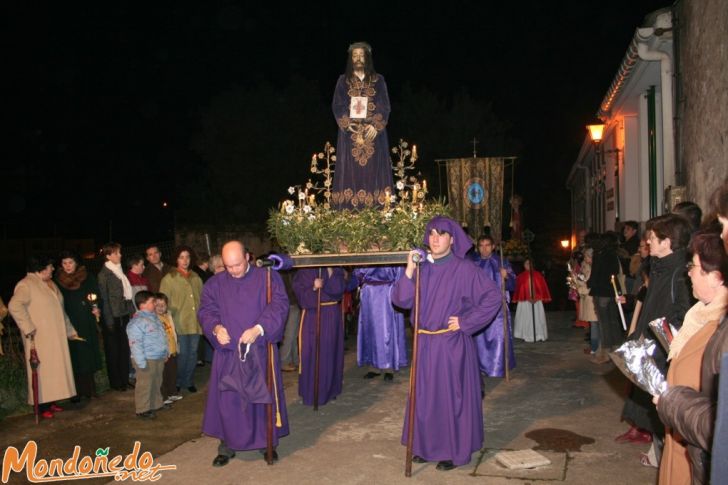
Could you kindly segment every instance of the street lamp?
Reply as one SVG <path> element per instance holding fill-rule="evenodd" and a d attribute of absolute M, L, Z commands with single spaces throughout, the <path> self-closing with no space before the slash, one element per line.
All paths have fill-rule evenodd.
<path fill-rule="evenodd" d="M 597 123 L 591 124 L 586 126 L 590 136 L 591 142 L 598 143 L 602 140 L 605 126 L 603 123 Z"/>

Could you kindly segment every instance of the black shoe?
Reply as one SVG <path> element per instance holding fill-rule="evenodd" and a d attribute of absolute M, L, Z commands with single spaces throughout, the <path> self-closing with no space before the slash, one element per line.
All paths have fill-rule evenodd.
<path fill-rule="evenodd" d="M 444 460 L 446 461 L 441 461 L 437 463 L 436 469 L 440 471 L 448 471 L 453 469 L 456 468 L 456 467 L 451 460 Z"/>
<path fill-rule="evenodd" d="M 167 410 L 172 409 L 172 405 L 170 404 L 162 404 L 164 405 L 154 411 L 163 411 Z"/>
<path fill-rule="evenodd" d="M 385 382 L 386 381 L 393 381 L 393 373 L 385 373 L 383 378 Z"/>
<path fill-rule="evenodd" d="M 153 419 L 157 418 L 155 412 L 150 410 L 142 413 L 136 413 L 137 417 L 144 419 Z"/>
<path fill-rule="evenodd" d="M 197 388 L 193 385 L 194 386 L 190 386 L 186 389 L 191 393 L 195 393 L 197 392 Z"/>
<path fill-rule="evenodd" d="M 71 403 L 77 404 L 81 402 L 81 397 L 77 395 L 75 396 L 73 396 L 70 400 Z"/>
<path fill-rule="evenodd" d="M 274 463 L 278 461 L 279 458 L 276 449 L 273 449 L 272 454 L 272 460 Z M 267 460 L 267 459 L 266 455 L 267 451 L 266 449 L 263 449 L 259 450 L 265 460 Z"/>
<path fill-rule="evenodd" d="M 417 455 L 413 455 L 412 460 L 412 462 L 420 464 L 425 463 L 427 463 L 427 460 Z"/>
<path fill-rule="evenodd" d="M 231 458 L 235 456 L 234 452 L 232 456 L 224 455 L 221 454 L 216 456 L 212 462 L 212 466 L 216 467 L 220 467 L 224 466 L 228 464 L 230 459 Z"/>
<path fill-rule="evenodd" d="M 364 379 L 372 379 L 372 378 L 380 376 L 382 374 L 370 371 L 363 376 Z"/>

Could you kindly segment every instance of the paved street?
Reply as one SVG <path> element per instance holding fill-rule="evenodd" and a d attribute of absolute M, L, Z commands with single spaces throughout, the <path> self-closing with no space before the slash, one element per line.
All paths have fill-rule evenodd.
<path fill-rule="evenodd" d="M 348 344 L 343 395 L 315 412 L 298 401 L 295 374 L 287 373 L 284 377 L 292 434 L 282 440 L 278 450 L 281 459 L 275 466 L 267 466 L 258 452 L 241 453 L 224 468 L 213 468 L 210 464 L 216 453 L 217 441 L 199 434 L 204 392 L 188 396 L 151 424 L 130 417 L 132 395 L 111 393 L 90 405 L 85 413 L 71 410 L 51 425 L 28 428 L 29 417 L 10 420 L 0 439 L 18 446 L 23 444 L 17 433 L 23 430 L 22 439 L 37 439 L 41 448 L 63 458 L 69 455 L 74 444 L 83 443 L 84 451 L 111 444 L 113 456 L 136 439 L 142 441 L 142 450 L 151 450 L 160 464 L 178 466 L 177 470 L 164 472 L 159 483 L 190 484 L 278 483 L 325 484 L 469 483 L 514 484 L 543 480 L 556 483 L 643 484 L 654 483 L 656 471 L 639 465 L 639 455 L 647 446 L 615 443 L 612 438 L 627 428 L 619 419 L 626 382 L 612 364 L 599 366 L 590 363 L 584 352 L 583 330 L 571 328 L 573 313 L 548 312 L 549 341 L 535 344 L 516 343 L 517 366 L 509 384 L 501 379 L 488 379 L 485 403 L 485 450 L 473 455 L 470 465 L 447 472 L 438 472 L 433 464 L 413 465 L 413 478 L 403 477 L 405 448 L 400 444 L 408 371 L 396 376 L 393 383 L 360 378 L 365 371 L 356 366 L 354 342 Z M 510 473 L 492 462 L 494 453 L 505 449 L 535 449 L 553 461 L 551 465 L 533 470 Z M 90 410 L 104 403 L 110 414 L 102 421 Z M 125 437 L 117 450 L 113 447 L 120 434 Z M 104 435 L 88 436 L 99 432 L 99 423 L 103 422 Z"/>

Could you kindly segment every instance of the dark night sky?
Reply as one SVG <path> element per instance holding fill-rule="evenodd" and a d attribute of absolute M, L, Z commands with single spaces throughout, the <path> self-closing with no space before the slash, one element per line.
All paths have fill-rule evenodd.
<path fill-rule="evenodd" d="M 596 5 L 581 1 L 531 2 L 417 2 L 410 8 L 403 2 L 317 2 L 298 2 L 290 8 L 279 2 L 258 2 L 255 6 L 230 2 L 180 1 L 170 7 L 154 1 L 138 7 L 121 2 L 100 2 L 82 7 L 56 2 L 44 8 L 29 5 L 7 12 L 12 50 L 5 73 L 9 102 L 5 112 L 12 124 L 4 158 L 10 169 L 3 191 L 9 194 L 0 220 L 9 236 L 62 234 L 103 238 L 104 220 L 128 221 L 143 213 L 152 221 L 121 225 L 116 239 L 131 241 L 161 238 L 171 216 L 160 207 L 162 199 L 177 205 L 181 180 L 205 171 L 205 165 L 191 149 L 191 140 L 200 127 L 202 111 L 216 95 L 234 86 L 251 87 L 263 83 L 282 88 L 294 77 L 318 82 L 324 110 L 328 108 L 336 77 L 343 71 L 348 43 L 364 39 L 373 46 L 376 69 L 385 75 L 393 104 L 405 84 L 446 96 L 465 87 L 474 99 L 491 102 L 498 117 L 510 126 L 509 136 L 520 141 L 516 190 L 526 194 L 527 225 L 542 230 L 549 225 L 568 233 L 568 193 L 563 184 L 585 134 L 584 125 L 591 120 L 621 61 L 634 30 L 648 13 L 669 4 L 663 1 L 617 0 Z M 285 180 L 279 193 L 249 201 L 262 219 L 292 181 Z M 469 156 L 471 133 L 463 133 L 462 150 L 451 157 Z M 393 111 L 389 129 L 406 134 L 406 127 L 397 126 L 397 113 Z M 307 153 L 290 153 L 291 163 L 307 163 Z M 331 138 L 336 139 L 333 118 L 329 118 Z M 90 216 L 78 224 L 81 210 Z M 313 148 L 326 140 L 311 140 Z M 420 163 L 433 164 L 425 155 Z"/>

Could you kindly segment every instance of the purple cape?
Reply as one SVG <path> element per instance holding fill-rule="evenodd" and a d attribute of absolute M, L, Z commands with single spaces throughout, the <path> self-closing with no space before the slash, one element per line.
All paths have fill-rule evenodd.
<path fill-rule="evenodd" d="M 418 336 L 418 356 L 416 382 L 415 422 L 413 453 L 429 461 L 451 460 L 458 466 L 469 463 L 473 452 L 481 449 L 483 442 L 483 421 L 480 380 L 476 348 L 472 336 L 492 322 L 501 305 L 499 290 L 472 261 L 462 259 L 452 254 L 431 264 L 421 264 L 419 328 L 430 331 L 446 329 L 449 316 L 459 316 L 460 330 L 434 335 L 422 334 Z M 415 281 L 404 276 L 394 285 L 391 302 L 402 308 L 413 308 L 415 293 Z M 409 408 L 407 403 L 402 443 L 406 444 Z"/>
<path fill-rule="evenodd" d="M 343 327 L 340 303 L 345 287 L 343 270 L 336 268 L 329 279 L 327 268 L 321 268 L 321 276 L 324 280 L 324 285 L 321 291 L 320 327 L 319 374 L 319 387 L 318 404 L 322 406 L 342 392 L 344 357 Z M 314 405 L 315 354 L 317 299 L 318 291 L 313 290 L 314 279 L 318 277 L 319 269 L 310 268 L 298 270 L 293 280 L 293 288 L 302 311 L 301 322 L 299 329 L 300 366 L 299 377 L 299 394 L 302 398 L 304 405 Z"/>
<path fill-rule="evenodd" d="M 386 84 L 383 77 L 378 73 L 373 81 L 347 80 L 344 75 L 340 76 L 337 82 L 332 103 L 333 113 L 339 127 L 337 140 L 336 163 L 333 184 L 332 201 L 336 208 L 361 208 L 384 204 L 386 189 L 393 195 L 392 163 L 390 156 L 386 127 L 390 111 L 390 104 Z M 360 144 L 356 142 L 357 135 L 351 130 L 358 130 L 360 122 L 349 118 L 351 96 L 367 96 L 369 103 L 363 125 L 373 126 L 378 132 L 373 140 Z"/>
<path fill-rule="evenodd" d="M 392 307 L 391 296 L 391 289 L 394 284 L 403 274 L 405 268 L 401 267 L 380 267 L 358 268 L 352 273 L 361 286 L 357 341 L 357 362 L 359 366 L 369 365 L 381 369 L 388 369 L 397 371 L 408 364 L 406 346 L 404 326 L 404 314 Z"/>
<path fill-rule="evenodd" d="M 505 366 L 503 338 L 503 310 L 502 305 L 493 323 L 474 336 L 477 350 L 480 370 L 490 377 L 505 377 Z M 500 272 L 501 265 L 499 256 L 494 254 L 487 258 L 477 258 L 476 263 L 485 273 L 488 278 L 493 281 L 500 290 L 502 283 Z M 509 311 L 506 315 L 509 327 L 509 369 L 515 368 L 516 364 L 513 343 L 513 329 Z M 509 302 L 509 296 L 508 291 L 515 287 L 515 276 L 508 261 L 504 259 L 504 266 L 509 272 L 506 281 L 506 301 Z"/>
<path fill-rule="evenodd" d="M 232 366 L 232 361 L 239 359 L 237 344 L 243 332 L 257 324 L 262 326 L 265 333 L 254 342 L 255 353 L 260 369 L 267 369 L 267 344 L 272 343 L 277 400 L 282 422 L 282 427 L 275 427 L 274 446 L 278 443 L 279 438 L 289 433 L 285 400 L 279 363 L 277 343 L 282 337 L 289 305 L 283 282 L 276 272 L 271 273 L 272 299 L 270 304 L 266 303 L 266 270 L 253 267 L 241 278 L 234 278 L 227 272 L 220 273 L 210 278 L 203 287 L 198 317 L 204 333 L 215 349 L 211 370 L 207 400 L 203 420 L 202 432 L 222 440 L 233 450 L 250 450 L 266 448 L 266 404 L 248 404 L 243 413 L 240 395 L 235 392 L 224 392 L 219 389 L 221 379 Z M 227 330 L 232 340 L 222 347 L 212 332 L 216 324 L 222 324 Z M 273 398 L 275 419 L 276 406 Z"/>

